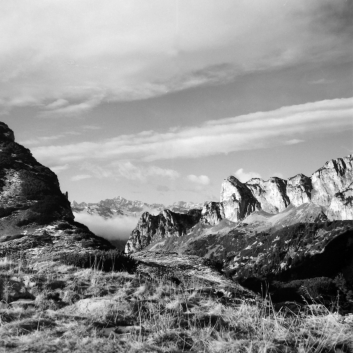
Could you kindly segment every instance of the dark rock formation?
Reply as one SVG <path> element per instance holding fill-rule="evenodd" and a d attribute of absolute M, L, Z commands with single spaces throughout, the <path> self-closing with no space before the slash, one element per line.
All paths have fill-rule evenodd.
<path fill-rule="evenodd" d="M 221 220 L 225 218 L 223 206 L 223 204 L 219 202 L 205 202 L 201 212 L 201 223 L 205 224 L 214 225 L 218 224 Z"/>
<path fill-rule="evenodd" d="M 173 237 L 180 237 L 187 234 L 187 231 L 200 221 L 201 215 L 201 210 L 196 209 L 192 210 L 185 214 L 174 213 L 174 212 L 167 210 L 162 211 L 159 215 L 155 216 L 150 214 L 147 212 L 142 215 L 137 225 L 126 244 L 125 251 L 127 253 L 138 251 L 155 241 L 163 240 L 164 238 Z"/>
<path fill-rule="evenodd" d="M 110 247 L 107 241 L 97 237 L 84 226 L 75 222 L 68 199 L 61 191 L 57 177 L 50 169 L 37 162 L 28 149 L 15 142 L 13 131 L 5 123 L 0 123 L 0 231 L 1 253 L 5 248 L 9 251 L 15 251 L 20 248 L 26 250 L 47 245 L 54 245 L 59 248 L 77 242 L 75 246 L 82 246 L 87 248 L 96 246 L 106 248 Z"/>

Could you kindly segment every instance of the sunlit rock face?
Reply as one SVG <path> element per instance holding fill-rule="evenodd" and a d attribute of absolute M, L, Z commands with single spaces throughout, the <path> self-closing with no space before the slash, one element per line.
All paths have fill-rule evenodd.
<path fill-rule="evenodd" d="M 297 207 L 305 203 L 310 202 L 311 196 L 312 184 L 310 178 L 302 174 L 299 174 L 289 179 L 288 178 L 286 188 L 286 193 L 288 197 L 291 204 Z"/>
<path fill-rule="evenodd" d="M 150 214 L 147 212 L 143 213 L 136 227 L 133 231 L 125 247 L 125 252 L 129 253 L 141 250 L 154 241 L 156 241 L 171 237 L 179 237 L 187 234 L 187 231 L 200 221 L 201 215 L 201 210 L 197 209 L 194 209 L 185 214 L 175 213 L 169 210 L 164 210 L 159 214 L 155 216 Z"/>
<path fill-rule="evenodd" d="M 213 225 L 217 225 L 221 220 L 225 218 L 223 206 L 223 204 L 219 202 L 205 202 L 205 203 L 201 211 L 201 222 L 204 224 Z"/>
<path fill-rule="evenodd" d="M 321 168 L 314 173 L 311 178 L 312 184 L 312 194 L 311 201 L 316 204 L 323 206 L 327 208 L 327 213 L 330 219 L 352 219 L 353 215 L 352 195 L 353 183 L 353 155 L 349 155 L 349 156 L 332 160 L 328 162 Z"/>
<path fill-rule="evenodd" d="M 287 181 L 277 177 L 273 177 L 266 181 L 258 178 L 252 179 L 246 183 L 252 194 L 257 200 L 260 204 L 261 209 L 268 213 L 275 214 L 284 210 L 290 203 L 289 199 L 286 192 Z"/>
<path fill-rule="evenodd" d="M 260 211 L 262 217 L 277 217 L 268 222 L 285 226 L 291 225 L 297 222 L 322 222 L 326 220 L 353 220 L 353 169 L 352 165 L 353 155 L 343 158 L 339 158 L 328 162 L 310 177 L 300 174 L 286 180 L 277 177 L 273 177 L 266 181 L 255 177 L 244 184 L 233 176 L 231 176 L 224 180 L 221 187 L 220 202 L 206 202 L 201 212 L 200 224 L 206 226 L 218 226 L 222 220 L 238 222 L 243 220 L 256 211 Z M 127 249 L 141 249 L 150 244 L 150 232 L 142 219 L 139 227 L 143 229 L 140 233 L 134 231 L 131 238 L 131 243 L 136 236 L 138 244 L 142 243 L 137 248 L 132 245 Z M 180 237 L 180 233 L 170 232 L 168 222 L 161 222 L 159 230 L 156 234 L 165 232 L 169 236 L 176 234 Z M 141 232 L 144 241 L 138 240 Z M 167 230 L 162 230 L 165 224 Z"/>
<path fill-rule="evenodd" d="M 224 217 L 229 220 L 236 222 L 244 218 L 256 210 L 259 210 L 261 206 L 249 189 L 246 184 L 242 183 L 232 175 L 222 182 L 220 200 L 223 206 L 224 213 Z"/>

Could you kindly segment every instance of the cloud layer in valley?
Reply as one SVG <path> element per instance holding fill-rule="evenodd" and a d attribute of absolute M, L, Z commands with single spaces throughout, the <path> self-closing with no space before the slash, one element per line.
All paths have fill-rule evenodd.
<path fill-rule="evenodd" d="M 98 215 L 91 215 L 84 213 L 74 213 L 75 220 L 86 225 L 91 231 L 98 235 L 103 237 L 108 240 L 114 241 L 115 240 L 127 240 L 132 231 L 136 226 L 138 221 L 138 217 L 132 217 L 127 216 L 121 217 L 117 217 L 110 219 L 105 219 Z"/>

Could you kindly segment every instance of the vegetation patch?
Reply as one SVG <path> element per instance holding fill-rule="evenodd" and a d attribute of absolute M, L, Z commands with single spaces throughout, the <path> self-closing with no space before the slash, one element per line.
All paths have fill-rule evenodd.
<path fill-rule="evenodd" d="M 73 252 L 64 252 L 57 255 L 56 259 L 63 263 L 67 265 L 71 265 L 82 268 L 92 268 L 106 272 L 116 271 L 117 272 L 125 271 L 129 273 L 135 273 L 138 265 L 138 263 L 134 258 L 119 251 L 115 250 L 106 251 L 100 250 L 96 250 L 98 251 L 75 253 Z"/>

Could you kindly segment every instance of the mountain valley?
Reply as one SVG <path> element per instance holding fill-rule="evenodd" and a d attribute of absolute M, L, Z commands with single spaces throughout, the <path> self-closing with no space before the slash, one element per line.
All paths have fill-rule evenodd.
<path fill-rule="evenodd" d="M 288 180 L 273 178 L 267 181 L 255 178 L 243 184 L 232 175 L 222 183 L 220 202 L 206 202 L 202 204 L 179 202 L 167 207 L 160 204 L 148 204 L 119 197 L 92 204 L 69 202 L 67 193 L 61 191 L 57 176 L 48 168 L 37 162 L 28 149 L 15 142 L 14 133 L 5 123 L 0 124 L 0 352 L 159 352 L 205 352 L 270 351 L 265 347 L 272 347 L 272 352 L 353 352 L 353 286 L 352 155 L 330 161 L 309 178 L 300 174 Z M 74 220 L 78 215 L 120 221 L 131 217 L 137 224 L 125 246 L 125 254 L 118 250 L 107 240 L 95 234 L 86 226 Z"/>

